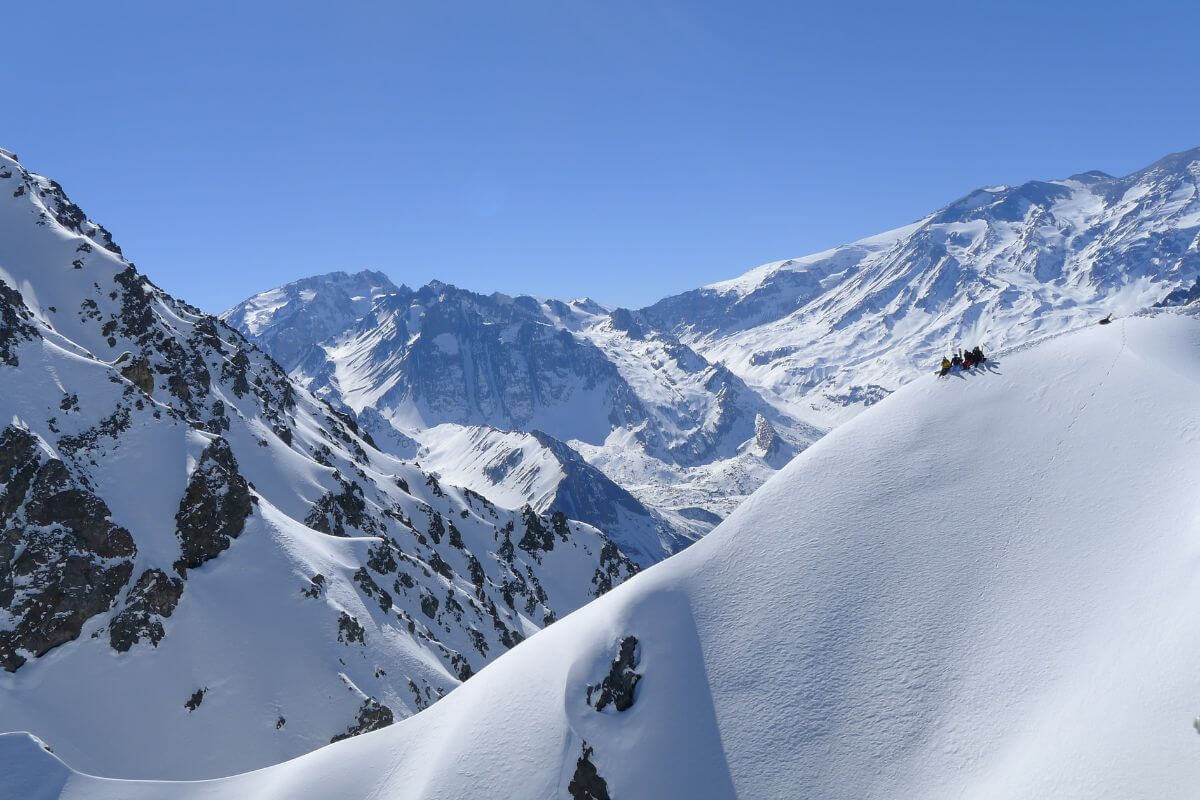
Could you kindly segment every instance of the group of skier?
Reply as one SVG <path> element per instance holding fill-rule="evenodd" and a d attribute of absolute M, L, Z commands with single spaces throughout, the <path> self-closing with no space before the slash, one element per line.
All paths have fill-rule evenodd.
<path fill-rule="evenodd" d="M 941 362 L 939 376 L 946 376 L 953 369 L 969 370 L 986 362 L 986 357 L 980 346 L 976 346 L 969 350 L 962 350 L 954 352 L 950 357 L 944 357 Z"/>

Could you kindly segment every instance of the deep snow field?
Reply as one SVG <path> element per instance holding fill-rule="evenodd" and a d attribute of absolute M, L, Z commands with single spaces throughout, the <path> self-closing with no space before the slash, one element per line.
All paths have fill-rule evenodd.
<path fill-rule="evenodd" d="M 1200 491 L 1200 318 L 1164 312 L 1081 329 L 997 356 L 989 367 L 970 374 L 919 378 L 830 433 L 787 465 L 707 537 L 524 641 L 432 707 L 383 730 L 342 741 L 282 764 L 225 779 L 188 783 L 110 781 L 76 773 L 26 734 L 0 735 L 0 796 L 15 798 L 383 798 L 560 797 L 601 780 L 611 798 L 1110 798 L 1193 798 L 1200 792 L 1200 740 L 1191 722 L 1200 711 Z M 627 710 L 601 705 L 588 687 L 600 687 L 626 637 L 637 637 L 630 670 L 640 675 Z"/>

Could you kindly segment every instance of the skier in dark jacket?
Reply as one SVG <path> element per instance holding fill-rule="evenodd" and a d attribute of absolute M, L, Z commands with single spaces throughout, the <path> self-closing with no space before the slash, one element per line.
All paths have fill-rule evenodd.
<path fill-rule="evenodd" d="M 963 360 L 961 353 L 956 351 L 953 355 L 951 362 L 952 366 L 957 367 L 961 367 Z"/>
<path fill-rule="evenodd" d="M 971 352 L 973 359 L 976 364 L 981 364 L 985 362 L 986 358 L 980 346 L 976 345 Z"/>

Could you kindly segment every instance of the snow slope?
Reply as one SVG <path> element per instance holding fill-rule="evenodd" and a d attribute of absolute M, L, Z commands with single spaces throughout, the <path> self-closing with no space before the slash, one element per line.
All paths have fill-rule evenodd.
<path fill-rule="evenodd" d="M 719 361 L 759 391 L 796 415 L 830 427 L 927 370 L 951 349 L 981 343 L 987 350 L 1009 347 L 1104 316 L 1107 312 L 1132 313 L 1155 303 L 1174 290 L 1192 286 L 1200 274 L 1200 152 L 1199 148 L 1166 157 L 1122 179 L 1091 171 L 1065 179 L 979 189 L 911 225 L 821 253 L 764 265 L 735 278 L 662 300 L 634 314 L 644 327 L 671 332 L 711 361 Z"/>
<path fill-rule="evenodd" d="M 24 735 L 0 738 L 0 767 L 23 796 L 43 798 L 285 798 L 321 791 L 336 797 L 667 797 L 972 798 L 1191 798 L 1200 779 L 1193 719 L 1200 710 L 1200 632 L 1192 613 L 1200 599 L 1200 318 L 1166 312 L 1073 331 L 999 357 L 986 371 L 916 379 L 807 449 L 704 539 L 524 642 L 434 707 L 403 722 L 258 772 L 195 784 L 109 782 L 75 773 Z"/>
<path fill-rule="evenodd" d="M 630 575 L 636 568 L 601 531 L 558 515 L 503 508 L 377 450 L 354 422 L 290 381 L 277 364 L 233 329 L 158 289 L 123 256 L 107 231 L 89 220 L 54 181 L 27 171 L 9 153 L 0 153 L 0 730 L 31 729 L 81 767 L 127 777 L 207 777 L 273 764 L 354 733 L 381 727 L 428 706 L 509 647 Z"/>

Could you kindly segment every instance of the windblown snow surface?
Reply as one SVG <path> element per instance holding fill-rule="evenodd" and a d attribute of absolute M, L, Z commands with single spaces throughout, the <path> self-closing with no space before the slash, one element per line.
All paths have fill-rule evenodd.
<path fill-rule="evenodd" d="M 988 369 L 967 375 L 919 378 L 840 427 L 800 455 L 703 540 L 528 639 L 431 708 L 397 724 L 256 772 L 199 783 L 115 782 L 78 774 L 25 735 L 0 736 L 0 769 L 8 797 L 71 798 L 511 797 L 716 798 L 1191 798 L 1200 786 L 1200 740 L 1191 722 L 1200 710 L 1200 492 L 1200 319 L 1166 313 L 1073 331 L 999 357 Z M 623 684 L 609 672 L 641 675 L 623 712 L 598 700 Z M 628 636 L 637 640 L 620 669 L 612 665 Z"/>

